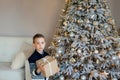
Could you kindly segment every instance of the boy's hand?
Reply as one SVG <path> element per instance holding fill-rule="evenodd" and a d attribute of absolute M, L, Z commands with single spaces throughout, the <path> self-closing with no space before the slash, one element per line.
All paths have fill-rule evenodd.
<path fill-rule="evenodd" d="M 44 67 L 44 65 L 42 63 L 41 65 L 37 65 L 37 73 L 41 73 L 40 72 L 45 70 Z"/>

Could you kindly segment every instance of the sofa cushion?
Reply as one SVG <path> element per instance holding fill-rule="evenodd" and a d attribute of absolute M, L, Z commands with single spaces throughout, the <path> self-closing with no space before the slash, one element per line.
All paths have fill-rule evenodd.
<path fill-rule="evenodd" d="M 31 56 L 34 51 L 34 47 L 30 44 L 26 42 L 24 42 L 21 47 L 20 50 L 20 52 L 23 52 L 27 60 L 30 56 Z"/>
<path fill-rule="evenodd" d="M 24 68 L 23 68 L 16 70 L 12 70 L 10 66 L 12 64 L 9 62 L 0 62 L 0 80 L 24 80 L 24 77 L 25 73 L 24 72 Z"/>
<path fill-rule="evenodd" d="M 14 69 L 19 69 L 23 67 L 24 67 L 25 61 L 26 60 L 30 57 L 34 50 L 34 49 L 32 45 L 26 42 L 24 42 L 21 47 L 19 52 L 16 54 L 15 55 L 15 56 L 12 61 L 11 68 Z"/>
<path fill-rule="evenodd" d="M 24 67 L 25 62 L 26 58 L 24 53 L 23 52 L 19 52 L 21 53 L 16 54 L 15 58 L 13 60 L 11 65 L 11 69 L 19 69 L 23 67 Z"/>

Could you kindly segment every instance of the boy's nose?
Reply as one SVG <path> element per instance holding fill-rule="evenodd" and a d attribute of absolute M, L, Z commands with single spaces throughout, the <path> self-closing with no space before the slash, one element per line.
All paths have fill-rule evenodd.
<path fill-rule="evenodd" d="M 41 47 L 42 47 L 42 44 L 38 45 Z"/>

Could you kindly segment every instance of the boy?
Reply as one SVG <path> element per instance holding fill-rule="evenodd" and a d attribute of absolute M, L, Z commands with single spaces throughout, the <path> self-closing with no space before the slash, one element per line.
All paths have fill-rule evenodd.
<path fill-rule="evenodd" d="M 33 37 L 33 45 L 35 49 L 35 50 L 32 55 L 28 58 L 29 63 L 36 63 L 36 61 L 40 59 L 46 57 L 44 56 L 48 56 L 48 53 L 44 51 L 45 45 L 46 44 L 45 41 L 45 37 L 41 34 L 35 34 Z M 44 70 L 43 65 L 36 65 L 36 70 L 35 68 L 32 72 L 34 76 L 39 75 L 42 69 L 43 70 Z M 39 68 L 38 69 L 38 67 L 39 67 Z M 45 77 L 45 79 L 46 79 L 46 78 Z"/>

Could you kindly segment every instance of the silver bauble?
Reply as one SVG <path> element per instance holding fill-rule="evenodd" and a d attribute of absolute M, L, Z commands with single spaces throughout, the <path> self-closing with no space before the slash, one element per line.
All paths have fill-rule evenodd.
<path fill-rule="evenodd" d="M 94 21 L 93 24 L 93 25 L 97 26 L 99 24 L 98 21 Z"/>
<path fill-rule="evenodd" d="M 95 14 L 91 15 L 91 18 L 94 18 L 95 15 L 93 15 Z"/>
<path fill-rule="evenodd" d="M 79 50 L 78 48 L 77 53 L 80 54 L 81 52 L 80 48 Z"/>
<path fill-rule="evenodd" d="M 115 63 L 117 64 L 115 65 L 120 65 L 120 61 L 118 60 L 117 59 Z"/>
<path fill-rule="evenodd" d="M 117 58 L 117 56 L 112 56 L 112 60 L 116 60 Z"/>
<path fill-rule="evenodd" d="M 77 20 L 77 23 L 80 23 L 80 20 Z"/>
<path fill-rule="evenodd" d="M 104 25 L 104 28 L 107 28 L 109 26 L 106 22 Z"/>
<path fill-rule="evenodd" d="M 57 54 L 56 52 L 55 57 L 58 58 L 59 56 L 58 52 Z"/>
<path fill-rule="evenodd" d="M 113 78 L 112 80 L 119 80 L 117 78 Z"/>
<path fill-rule="evenodd" d="M 95 14 L 90 14 L 90 18 L 94 20 L 98 19 L 97 18 L 97 15 Z"/>
<path fill-rule="evenodd" d="M 58 48 L 57 53 L 62 53 L 62 51 L 63 50 L 59 49 Z"/>
<path fill-rule="evenodd" d="M 86 76 L 84 75 L 82 75 L 81 78 L 81 80 L 86 80 Z"/>
<path fill-rule="evenodd" d="M 71 48 L 71 51 L 75 51 L 75 48 Z"/>
<path fill-rule="evenodd" d="M 109 27 L 108 26 L 107 31 L 111 31 L 111 28 Z"/>
<path fill-rule="evenodd" d="M 62 13 L 63 12 L 67 11 L 65 9 L 61 9 Z"/>
<path fill-rule="evenodd" d="M 89 19 L 85 19 L 86 24 L 87 23 L 90 23 L 90 20 Z"/>
<path fill-rule="evenodd" d="M 82 10 L 83 9 L 81 5 L 80 7 L 79 5 L 78 10 Z"/>
<path fill-rule="evenodd" d="M 57 47 L 56 52 L 60 54 L 63 53 L 64 53 L 64 48 L 62 47 L 59 48 L 58 49 Z"/>
<path fill-rule="evenodd" d="M 76 62 L 75 58 L 71 58 L 70 61 L 71 63 L 75 63 Z"/>
<path fill-rule="evenodd" d="M 100 51 L 96 50 L 93 52 L 97 54 L 97 53 Z"/>
<path fill-rule="evenodd" d="M 98 65 L 100 61 L 99 60 L 98 58 L 96 61 L 96 62 Z"/>
<path fill-rule="evenodd" d="M 67 22 L 63 22 L 63 25 L 66 26 L 69 24 Z"/>
<path fill-rule="evenodd" d="M 62 49 L 61 48 L 57 48 L 56 51 L 56 52 L 60 54 L 61 52 L 62 54 Z"/>
<path fill-rule="evenodd" d="M 64 76 L 62 74 L 59 78 L 59 80 L 64 80 Z"/>
<path fill-rule="evenodd" d="M 88 41 L 87 37 L 83 37 L 80 39 L 84 42 L 87 42 Z"/>
<path fill-rule="evenodd" d="M 75 36 L 76 35 L 72 32 L 68 35 L 71 37 Z"/>

